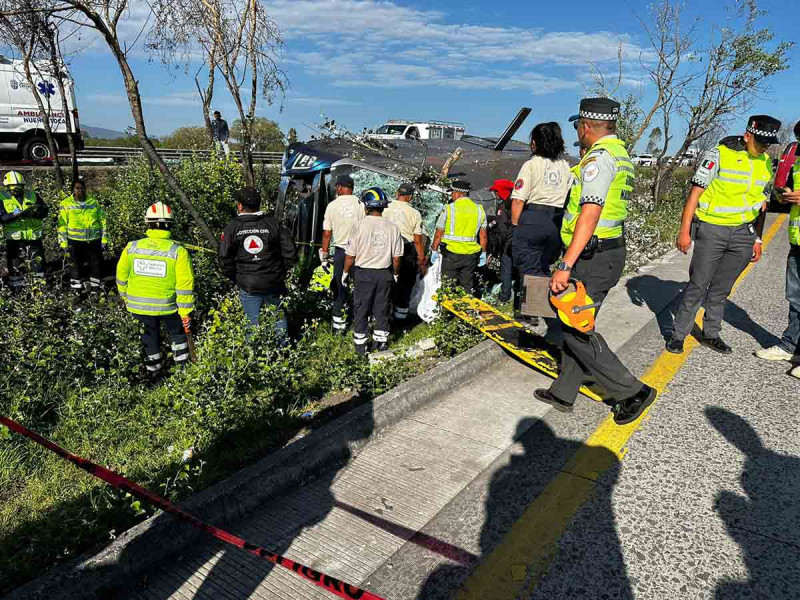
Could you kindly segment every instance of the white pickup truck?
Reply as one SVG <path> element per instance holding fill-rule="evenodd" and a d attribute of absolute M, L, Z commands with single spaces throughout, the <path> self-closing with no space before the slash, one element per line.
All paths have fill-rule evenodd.
<path fill-rule="evenodd" d="M 641 166 L 652 167 L 656 165 L 656 159 L 653 155 L 649 154 L 641 154 L 631 158 L 632 163 L 637 166 Z"/>
<path fill-rule="evenodd" d="M 44 116 L 40 112 L 33 93 L 39 93 L 46 107 L 49 105 L 48 116 L 53 133 L 60 150 L 66 150 L 68 146 L 67 128 L 66 123 L 69 118 L 73 131 L 79 132 L 78 112 L 76 107 L 73 82 L 69 80 L 65 81 L 68 112 L 64 113 L 62 100 L 55 76 L 46 72 L 45 68 L 40 67 L 35 78 L 36 92 L 32 89 L 25 76 L 22 61 L 10 59 L 0 55 L 0 152 L 10 153 L 25 160 L 38 160 L 47 159 L 50 155 L 42 123 Z M 79 149 L 84 146 L 79 133 L 74 138 Z"/>
<path fill-rule="evenodd" d="M 419 140 L 452 139 L 457 140 L 461 139 L 465 132 L 465 126 L 459 123 L 436 121 L 390 120 L 380 127 L 373 133 L 368 133 L 367 137 L 371 139 L 384 140 L 412 139 Z"/>

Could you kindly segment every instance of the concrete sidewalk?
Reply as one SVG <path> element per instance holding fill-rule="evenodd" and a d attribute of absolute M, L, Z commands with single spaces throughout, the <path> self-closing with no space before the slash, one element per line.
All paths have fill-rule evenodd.
<path fill-rule="evenodd" d="M 519 489 L 524 496 L 541 489 L 608 411 L 603 405 L 584 401 L 571 419 L 548 413 L 549 407 L 532 399 L 532 389 L 548 384 L 547 378 L 513 359 L 505 358 L 497 365 L 398 423 L 367 444 L 352 460 L 288 495 L 269 502 L 230 530 L 248 539 L 352 584 L 374 587 L 390 598 L 416 598 L 430 573 L 452 564 L 467 574 L 523 504 L 516 499 L 503 518 L 486 514 L 493 510 L 485 498 L 495 477 L 507 471 L 509 457 L 523 440 L 543 456 L 538 468 L 528 475 L 538 482 Z M 148 599 L 183 598 L 241 599 L 246 598 L 330 598 L 327 593 L 285 571 L 209 539 L 149 575 L 145 581 L 115 597 Z M 597 324 L 613 348 L 620 348 L 650 322 L 676 295 L 688 269 L 688 257 L 674 253 L 624 281 L 610 294 Z M 482 544 L 472 539 L 449 541 L 453 530 L 480 531 L 487 520 L 492 524 Z M 409 567 L 395 571 L 401 578 L 391 586 L 394 560 Z M 429 534 L 426 527 L 439 521 L 446 531 Z M 410 565 L 402 556 L 415 551 L 423 553 Z M 459 498 L 469 500 L 463 516 L 458 517 Z M 554 436 L 568 441 L 559 445 L 543 443 Z M 449 589 L 457 578 L 433 588 Z M 541 425 L 552 428 L 542 436 Z"/>

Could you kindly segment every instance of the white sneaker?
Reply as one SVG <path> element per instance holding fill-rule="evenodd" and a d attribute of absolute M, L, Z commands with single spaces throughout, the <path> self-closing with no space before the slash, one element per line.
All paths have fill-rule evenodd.
<path fill-rule="evenodd" d="M 790 361 L 794 355 L 777 345 L 769 348 L 760 349 L 754 353 L 759 358 L 771 361 Z M 799 372 L 798 376 L 800 376 Z"/>
<path fill-rule="evenodd" d="M 798 379 L 800 379 L 800 366 L 796 366 L 798 367 L 794 367 L 790 372 L 790 375 Z"/>

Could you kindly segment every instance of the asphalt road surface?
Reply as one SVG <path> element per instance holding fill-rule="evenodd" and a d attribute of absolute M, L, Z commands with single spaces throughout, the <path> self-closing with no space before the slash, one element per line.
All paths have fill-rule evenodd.
<path fill-rule="evenodd" d="M 622 429 L 609 423 L 607 406 L 581 398 L 573 415 L 563 415 L 532 399 L 533 388 L 548 384 L 544 377 L 510 358 L 371 440 L 345 465 L 266 506 L 230 529 L 247 538 L 391 600 L 438 599 L 482 600 L 543 599 L 800 599 L 800 429 L 797 417 L 800 381 L 787 376 L 791 364 L 763 362 L 752 355 L 756 349 L 774 344 L 785 326 L 788 308 L 783 291 L 788 242 L 784 217 L 771 217 L 772 236 L 762 261 L 745 274 L 726 308 L 723 337 L 735 350 L 726 357 L 690 341 L 683 357 L 663 353 L 663 336 L 669 333 L 675 301 L 665 307 L 686 277 L 688 262 L 682 255 L 631 279 L 610 296 L 599 324 L 630 369 L 663 391 L 646 419 Z M 168 562 L 115 597 L 140 599 L 321 599 L 333 597 L 285 571 L 211 540 Z"/>

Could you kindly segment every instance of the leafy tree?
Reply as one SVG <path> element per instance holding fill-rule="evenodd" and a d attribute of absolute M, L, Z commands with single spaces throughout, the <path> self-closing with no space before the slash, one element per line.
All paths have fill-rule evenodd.
<path fill-rule="evenodd" d="M 286 140 L 283 133 L 275 122 L 263 117 L 257 117 L 252 120 L 250 128 L 251 151 L 283 151 L 286 145 Z M 244 138 L 244 131 L 241 120 L 237 119 L 233 124 L 231 128 L 231 137 L 241 143 Z"/>
<path fill-rule="evenodd" d="M 180 127 L 164 138 L 163 143 L 163 147 L 170 148 L 200 150 L 210 149 L 210 141 L 205 127 L 197 126 L 188 126 L 186 127 Z"/>
<path fill-rule="evenodd" d="M 660 127 L 656 126 L 651 130 L 648 141 L 646 149 L 646 153 L 655 155 L 660 145 L 662 137 L 662 132 Z"/>

